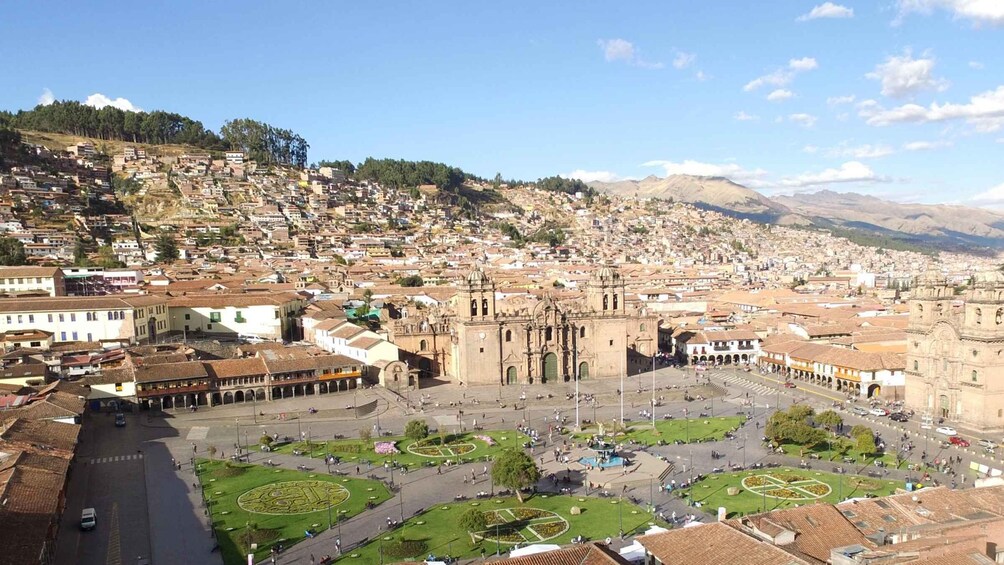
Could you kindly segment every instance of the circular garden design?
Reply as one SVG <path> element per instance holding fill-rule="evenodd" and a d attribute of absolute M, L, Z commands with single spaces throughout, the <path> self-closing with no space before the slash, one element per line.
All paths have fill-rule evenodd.
<path fill-rule="evenodd" d="M 488 511 L 484 512 L 488 529 L 476 536 L 490 542 L 496 541 L 508 544 L 536 543 L 556 537 L 567 531 L 569 527 L 568 522 L 558 514 L 550 511 L 527 507 L 515 507 Z"/>
<path fill-rule="evenodd" d="M 741 484 L 745 489 L 758 495 L 778 499 L 803 501 L 820 499 L 830 494 L 832 490 L 828 484 L 813 478 L 790 472 L 775 472 L 744 477 Z"/>
<path fill-rule="evenodd" d="M 350 492 L 340 484 L 316 480 L 302 480 L 268 484 L 254 488 L 240 495 L 236 502 L 242 509 L 253 513 L 277 515 L 289 515 L 309 513 L 327 509 L 331 506 L 337 506 L 349 498 Z"/>
<path fill-rule="evenodd" d="M 473 443 L 461 441 L 453 442 L 449 442 L 441 446 L 438 438 L 429 438 L 424 440 L 412 443 L 406 447 L 410 453 L 424 457 L 437 458 L 444 458 L 457 457 L 469 454 L 476 450 L 477 446 Z"/>

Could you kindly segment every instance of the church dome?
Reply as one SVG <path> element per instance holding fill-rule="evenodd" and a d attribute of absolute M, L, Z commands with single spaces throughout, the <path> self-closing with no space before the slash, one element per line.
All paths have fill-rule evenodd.
<path fill-rule="evenodd" d="M 473 270 L 467 275 L 466 279 L 468 284 L 473 285 L 483 285 L 488 284 L 489 280 L 486 274 L 481 270 L 480 266 L 475 266 Z"/>
<path fill-rule="evenodd" d="M 616 270 L 608 265 L 604 265 L 604 266 L 600 268 L 597 274 L 597 278 L 602 281 L 609 281 L 618 279 L 620 275 Z"/>
<path fill-rule="evenodd" d="M 946 285 L 946 279 L 936 267 L 932 266 L 922 275 L 917 277 L 916 284 L 921 287 L 934 287 Z"/>
<path fill-rule="evenodd" d="M 1004 286 L 1004 273 L 998 270 L 982 271 L 975 274 L 974 279 L 975 285 L 980 287 L 993 288 Z"/>

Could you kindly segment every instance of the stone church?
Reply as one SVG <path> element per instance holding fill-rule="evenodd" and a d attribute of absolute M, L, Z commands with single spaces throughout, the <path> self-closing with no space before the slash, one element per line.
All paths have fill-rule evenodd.
<path fill-rule="evenodd" d="M 401 350 L 410 366 L 418 369 L 420 377 L 435 377 L 456 383 L 512 385 L 561 383 L 580 379 L 621 377 L 649 367 L 658 342 L 658 319 L 643 309 L 630 308 L 625 300 L 624 282 L 617 268 L 605 267 L 599 269 L 588 285 L 583 296 L 560 301 L 548 294 L 540 299 L 518 295 L 499 301 L 495 284 L 480 267 L 476 267 L 461 282 L 449 308 L 422 316 L 412 316 L 397 320 L 390 326 L 390 338 Z"/>
<path fill-rule="evenodd" d="M 1004 429 L 1004 297 L 1004 273 L 993 271 L 975 275 L 973 285 L 961 296 L 955 296 L 954 290 L 938 272 L 931 271 L 918 278 L 910 302 L 905 380 L 906 404 L 918 413 L 983 431 Z"/>

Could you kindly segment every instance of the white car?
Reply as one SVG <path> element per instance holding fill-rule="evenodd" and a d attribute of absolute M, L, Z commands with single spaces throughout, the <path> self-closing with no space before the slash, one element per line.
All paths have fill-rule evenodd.
<path fill-rule="evenodd" d="M 883 417 L 888 416 L 889 412 L 883 408 L 877 408 L 879 407 L 869 410 L 869 414 L 876 416 Z"/>
<path fill-rule="evenodd" d="M 985 439 L 981 439 L 977 442 L 979 446 L 992 450 L 996 448 L 997 444 L 991 440 Z"/>
<path fill-rule="evenodd" d="M 935 429 L 936 432 L 947 436 L 956 436 L 958 431 L 954 428 L 947 426 L 942 426 Z"/>

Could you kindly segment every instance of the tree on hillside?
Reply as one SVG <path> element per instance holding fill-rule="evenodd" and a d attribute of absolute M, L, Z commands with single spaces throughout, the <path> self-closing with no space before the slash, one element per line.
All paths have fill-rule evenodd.
<path fill-rule="evenodd" d="M 470 508 L 458 517 L 458 527 L 467 532 L 471 537 L 472 546 L 476 542 L 475 533 L 483 531 L 487 529 L 487 521 L 483 512 L 475 508 Z"/>
<path fill-rule="evenodd" d="M 395 282 L 403 287 L 421 287 L 424 285 L 424 281 L 421 276 L 417 275 L 410 275 L 412 276 L 399 277 Z"/>
<path fill-rule="evenodd" d="M 429 434 L 429 428 L 427 423 L 423 420 L 412 420 L 407 423 L 405 429 L 405 436 L 415 441 L 420 441 L 426 438 Z"/>
<path fill-rule="evenodd" d="M 496 459 L 492 469 L 492 476 L 494 483 L 514 490 L 520 503 L 524 502 L 523 498 L 522 489 L 532 487 L 540 478 L 540 471 L 535 464 L 532 458 L 521 450 L 507 447 Z"/>
<path fill-rule="evenodd" d="M 156 261 L 166 263 L 172 263 L 180 257 L 180 253 L 173 235 L 168 233 L 163 233 L 157 237 L 155 243 Z"/>
<path fill-rule="evenodd" d="M 28 264 L 27 257 L 22 243 L 15 239 L 7 237 L 0 237 L 0 265 L 9 266 L 18 266 Z"/>

